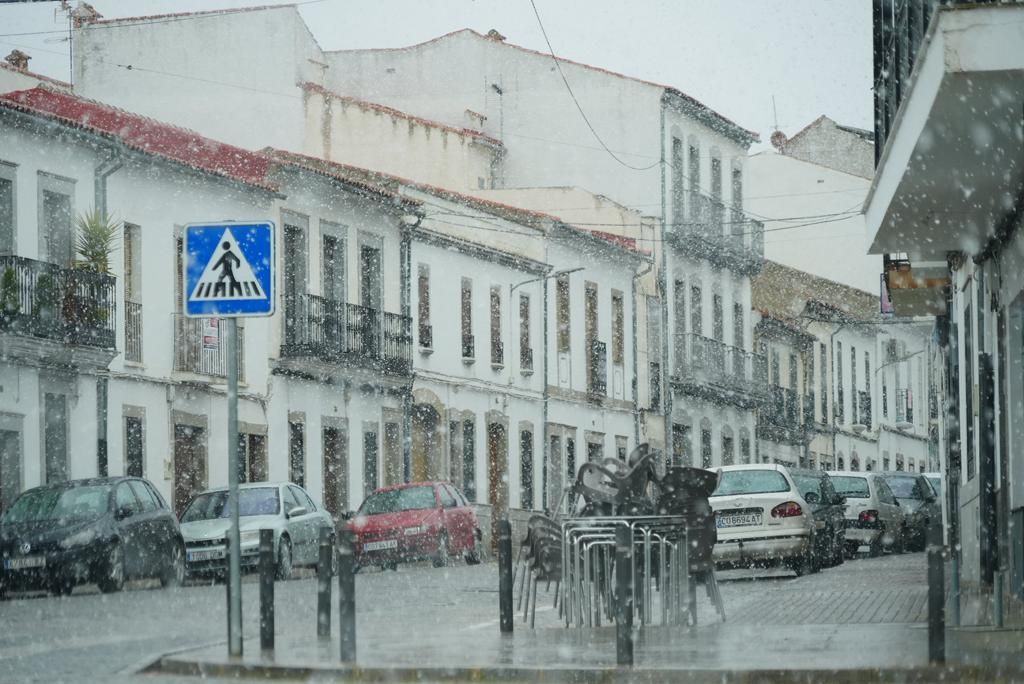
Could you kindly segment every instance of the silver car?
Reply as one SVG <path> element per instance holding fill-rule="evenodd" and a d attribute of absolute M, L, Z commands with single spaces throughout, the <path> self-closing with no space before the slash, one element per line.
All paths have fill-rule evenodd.
<path fill-rule="evenodd" d="M 287 579 L 296 565 L 316 565 L 318 560 L 320 528 L 333 529 L 333 522 L 327 511 L 318 508 L 303 489 L 292 483 L 248 483 L 239 485 L 240 546 L 243 569 L 257 566 L 260 529 L 273 529 L 277 578 Z M 223 574 L 227 568 L 226 537 L 229 526 L 227 503 L 227 487 L 205 491 L 192 500 L 181 516 L 180 525 L 186 548 L 186 573 L 190 576 Z"/>
<path fill-rule="evenodd" d="M 849 558 L 855 555 L 861 546 L 866 545 L 871 556 L 879 556 L 885 548 L 897 552 L 903 551 L 905 539 L 905 515 L 884 477 L 880 473 L 868 472 L 828 471 L 837 494 L 846 497 L 846 552 Z"/>

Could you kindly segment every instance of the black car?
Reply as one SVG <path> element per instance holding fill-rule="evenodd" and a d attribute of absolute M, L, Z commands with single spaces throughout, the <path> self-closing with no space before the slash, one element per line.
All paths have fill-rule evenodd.
<path fill-rule="evenodd" d="M 941 523 L 942 519 L 941 507 L 930 483 L 924 474 L 900 471 L 883 473 L 884 478 L 895 496 L 905 516 L 905 527 L 904 531 L 906 548 L 913 551 L 925 551 L 928 527 L 934 522 Z"/>
<path fill-rule="evenodd" d="M 846 525 L 845 514 L 846 499 L 837 493 L 828 474 L 820 470 L 790 468 L 789 471 L 799 491 L 809 506 L 815 526 L 814 537 L 816 542 L 814 549 L 815 559 L 819 567 L 829 567 L 841 564 L 844 560 L 844 547 Z"/>
<path fill-rule="evenodd" d="M 18 496 L 0 519 L 0 595 L 10 589 L 41 589 L 68 595 L 77 584 L 96 583 L 103 592 L 118 592 L 128 579 L 156 577 L 164 586 L 180 584 L 184 576 L 184 546 L 177 520 L 156 488 L 145 479 L 118 477 L 69 481 L 30 489 Z"/>

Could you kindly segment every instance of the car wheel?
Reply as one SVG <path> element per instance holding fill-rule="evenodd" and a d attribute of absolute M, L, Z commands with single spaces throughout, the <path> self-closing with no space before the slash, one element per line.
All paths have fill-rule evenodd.
<path fill-rule="evenodd" d="M 856 556 L 861 545 L 857 542 L 845 542 L 845 551 L 847 559 L 854 559 Z"/>
<path fill-rule="evenodd" d="M 293 569 L 291 544 L 288 537 L 282 537 L 278 545 L 278 555 L 276 573 L 277 580 L 286 580 L 290 578 Z"/>
<path fill-rule="evenodd" d="M 797 577 L 800 577 L 817 572 L 820 568 L 818 566 L 817 556 L 814 550 L 814 542 L 812 541 L 808 546 L 803 555 L 799 558 L 792 562 L 791 568 L 795 573 Z"/>
<path fill-rule="evenodd" d="M 183 545 L 176 542 L 172 548 L 170 561 L 167 567 L 163 571 L 160 577 L 160 583 L 164 588 L 181 586 L 184 582 L 185 576 L 185 563 Z"/>
<path fill-rule="evenodd" d="M 449 552 L 448 537 L 446 532 L 441 532 L 439 536 L 437 555 L 432 560 L 433 567 L 443 567 L 447 565 L 449 560 Z"/>
<path fill-rule="evenodd" d="M 467 565 L 476 565 L 480 563 L 482 559 L 481 548 L 482 544 L 481 539 L 481 533 L 479 529 L 475 529 L 473 533 L 473 546 L 466 551 L 464 558 Z"/>
<path fill-rule="evenodd" d="M 119 542 L 115 542 L 110 548 L 103 576 L 99 579 L 98 584 L 101 591 L 105 593 L 110 593 L 117 592 L 122 590 L 125 582 L 125 562 L 123 545 Z"/>

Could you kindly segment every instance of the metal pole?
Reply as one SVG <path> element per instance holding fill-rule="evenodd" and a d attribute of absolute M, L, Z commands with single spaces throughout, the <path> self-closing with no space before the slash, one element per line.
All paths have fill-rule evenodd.
<path fill-rule="evenodd" d="M 340 659 L 343 664 L 354 664 L 356 660 L 355 591 L 354 554 L 352 536 L 350 532 L 344 531 L 339 534 L 338 543 L 339 630 L 340 634 Z"/>
<path fill-rule="evenodd" d="M 243 652 L 241 611 L 242 601 L 242 593 L 240 575 L 240 545 L 238 491 L 237 387 L 238 383 L 237 322 L 234 317 L 220 319 L 225 325 L 226 362 L 227 366 L 227 405 L 228 481 L 229 486 L 228 507 L 230 526 L 228 531 L 229 553 L 228 591 L 229 599 L 228 635 L 229 657 L 241 657 Z"/>
<path fill-rule="evenodd" d="M 928 627 L 929 661 L 934 664 L 941 664 L 945 662 L 945 585 L 944 572 L 945 552 L 942 541 L 942 526 L 934 522 L 927 531 L 928 539 L 927 555 L 928 561 Z"/>
<path fill-rule="evenodd" d="M 1002 570 L 997 570 L 994 574 L 994 602 L 995 624 L 997 628 L 1004 628 L 1003 600 L 1003 586 L 1004 574 Z"/>
<path fill-rule="evenodd" d="M 326 527 L 321 527 L 319 539 L 318 590 L 317 631 L 318 637 L 329 637 L 331 628 L 331 580 L 334 556 L 333 531 Z"/>
<path fill-rule="evenodd" d="M 633 605 L 632 569 L 633 559 L 633 547 L 632 530 L 624 525 L 616 528 L 616 645 L 617 665 L 622 666 L 633 666 L 633 641 L 632 637 Z"/>
<path fill-rule="evenodd" d="M 275 607 L 274 586 L 275 574 L 274 531 L 270 529 L 261 529 L 259 543 L 260 642 L 262 651 L 273 651 L 274 647 L 275 623 Z"/>
<path fill-rule="evenodd" d="M 513 596 L 511 526 L 508 520 L 501 519 L 497 522 L 498 540 L 499 591 L 500 633 L 513 633 Z"/>
<path fill-rule="evenodd" d="M 951 553 L 951 597 L 952 619 L 953 626 L 960 627 L 960 576 L 958 555 L 954 549 Z"/>

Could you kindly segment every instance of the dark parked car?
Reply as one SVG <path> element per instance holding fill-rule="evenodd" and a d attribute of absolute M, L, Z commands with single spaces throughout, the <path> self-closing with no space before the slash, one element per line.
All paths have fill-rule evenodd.
<path fill-rule="evenodd" d="M 184 547 L 177 520 L 156 488 L 145 479 L 119 477 L 76 480 L 29 489 L 16 498 L 0 520 L 0 556 L 2 560 L 0 593 L 9 589 L 44 589 L 59 594 L 69 594 L 76 585 L 95 582 L 103 592 L 120 591 L 127 579 L 156 577 L 164 586 L 180 584 L 184 575 Z"/>
<path fill-rule="evenodd" d="M 819 565 L 823 567 L 829 567 L 841 564 L 845 559 L 844 548 L 846 521 L 845 516 L 846 498 L 836 492 L 830 477 L 825 471 L 789 468 L 790 473 L 799 491 L 809 506 L 816 530 L 814 537 L 816 541 L 815 552 Z"/>
<path fill-rule="evenodd" d="M 905 516 L 905 545 L 907 549 L 919 551 L 925 550 L 928 526 L 934 521 L 941 522 L 942 517 L 941 508 L 932 486 L 924 474 L 905 472 L 891 472 L 884 474 L 885 479 L 896 498 Z"/>
<path fill-rule="evenodd" d="M 436 566 L 446 565 L 452 556 L 463 555 L 467 564 L 479 564 L 481 533 L 475 512 L 457 488 L 447 482 L 421 482 L 391 486 L 380 489 L 368 496 L 346 526 L 355 536 L 355 557 L 357 567 L 373 565 L 394 569 L 398 562 L 430 558 Z"/>

